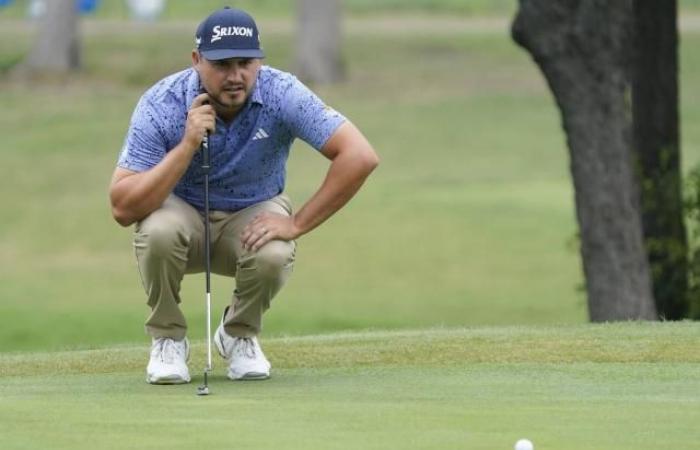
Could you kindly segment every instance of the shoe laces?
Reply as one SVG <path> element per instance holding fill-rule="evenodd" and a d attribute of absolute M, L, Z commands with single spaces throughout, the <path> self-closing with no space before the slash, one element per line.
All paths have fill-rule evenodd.
<path fill-rule="evenodd" d="M 237 337 L 233 347 L 233 352 L 238 355 L 247 358 L 254 359 L 256 356 L 256 351 L 257 353 L 255 342 L 252 338 L 241 337 Z"/>
<path fill-rule="evenodd" d="M 154 345 L 154 349 L 157 354 L 159 359 L 164 363 L 169 364 L 173 364 L 177 356 L 181 360 L 183 356 L 181 346 L 177 344 L 173 339 L 167 338 L 160 338 L 155 341 Z"/>

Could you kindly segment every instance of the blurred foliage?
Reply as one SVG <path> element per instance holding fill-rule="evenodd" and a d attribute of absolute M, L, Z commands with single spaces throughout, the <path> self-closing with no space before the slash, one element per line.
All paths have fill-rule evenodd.
<path fill-rule="evenodd" d="M 344 11 L 354 14 L 365 14 L 377 12 L 393 13 L 400 12 L 422 12 L 472 14 L 501 14 L 514 12 L 517 0 L 343 0 Z M 168 0 L 163 19 L 199 20 L 203 14 L 223 6 L 239 7 L 260 16 L 287 16 L 294 13 L 296 0 L 201 0 L 197 1 L 185 0 Z M 124 0 L 101 0 L 100 5 L 94 15 L 99 18 L 123 19 L 129 17 L 128 9 Z M 25 16 L 30 0 L 15 0 L 11 5 L 0 11 L 0 16 L 19 18 Z"/>
<path fill-rule="evenodd" d="M 686 176 L 684 198 L 685 196 L 685 212 L 688 226 L 689 242 L 689 257 L 688 266 L 689 288 L 688 292 L 690 308 L 690 317 L 694 319 L 700 319 L 700 165 L 696 165 Z"/>
<path fill-rule="evenodd" d="M 468 16 L 487 15 L 511 15 L 517 10 L 517 0 L 342 0 L 344 11 L 352 15 L 414 13 L 456 14 Z M 293 15 L 296 8 L 296 0 L 200 0 L 196 1 L 186 0 L 167 0 L 163 20 L 199 20 L 203 14 L 224 6 L 238 7 L 249 11 L 259 17 L 276 17 Z M 99 6 L 91 16 L 106 19 L 129 19 L 129 10 L 124 0 L 99 0 Z M 30 0 L 14 0 L 7 6 L 0 8 L 0 18 L 22 18 L 27 16 Z M 679 10 L 700 11 L 700 0 L 679 0 Z"/>

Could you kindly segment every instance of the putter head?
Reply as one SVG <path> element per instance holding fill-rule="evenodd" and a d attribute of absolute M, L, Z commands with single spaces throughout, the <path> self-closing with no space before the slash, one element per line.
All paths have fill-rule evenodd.
<path fill-rule="evenodd" d="M 208 386 L 208 370 L 204 370 L 204 383 L 203 385 L 198 387 L 197 390 L 197 395 L 202 396 L 209 395 L 210 393 Z"/>

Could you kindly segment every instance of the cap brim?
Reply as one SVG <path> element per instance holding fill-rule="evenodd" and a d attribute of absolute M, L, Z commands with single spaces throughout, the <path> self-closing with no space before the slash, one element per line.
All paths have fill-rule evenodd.
<path fill-rule="evenodd" d="M 200 51 L 201 55 L 208 60 L 220 60 L 234 58 L 264 58 L 265 56 L 261 49 L 218 49 L 214 50 L 210 50 Z"/>

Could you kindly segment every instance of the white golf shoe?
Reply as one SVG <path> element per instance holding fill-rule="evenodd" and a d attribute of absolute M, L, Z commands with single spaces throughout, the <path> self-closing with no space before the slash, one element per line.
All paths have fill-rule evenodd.
<path fill-rule="evenodd" d="M 221 322 L 216 331 L 214 339 L 219 354 L 229 362 L 228 377 L 232 380 L 260 380 L 269 378 L 270 374 L 271 365 L 265 356 L 258 342 L 256 337 L 243 338 L 239 337 L 233 337 L 227 334 L 224 329 L 223 324 L 228 308 L 227 307 L 223 314 Z"/>
<path fill-rule="evenodd" d="M 188 368 L 186 363 L 189 357 L 189 343 L 187 338 L 178 341 L 168 338 L 153 338 L 149 362 L 147 368 L 147 382 L 151 384 L 178 384 L 189 383 L 191 379 L 189 373 Z"/>

